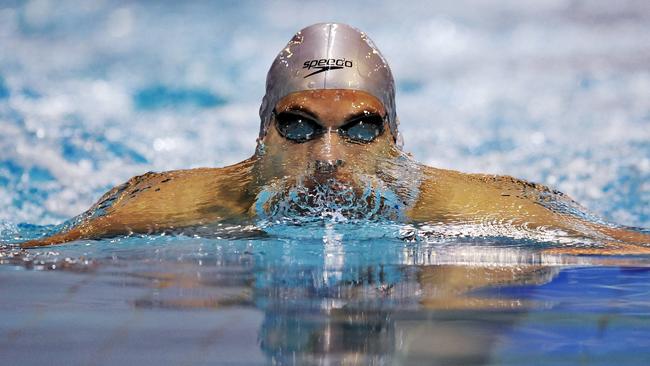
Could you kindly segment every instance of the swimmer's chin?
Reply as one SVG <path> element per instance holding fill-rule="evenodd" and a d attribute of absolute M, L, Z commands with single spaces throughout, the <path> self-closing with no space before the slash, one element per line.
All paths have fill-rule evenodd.
<path fill-rule="evenodd" d="M 373 220 L 377 219 L 400 220 L 399 207 L 403 207 L 404 203 L 391 188 L 374 176 L 359 174 L 347 174 L 340 172 L 326 174 L 322 172 L 293 178 L 286 177 L 264 187 L 258 196 L 254 205 L 256 217 L 264 221 L 281 222 L 302 222 L 314 220 Z"/>

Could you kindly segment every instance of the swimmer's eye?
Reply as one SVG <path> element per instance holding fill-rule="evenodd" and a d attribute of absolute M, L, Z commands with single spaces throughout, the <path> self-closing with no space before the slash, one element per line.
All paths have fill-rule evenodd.
<path fill-rule="evenodd" d="M 289 112 L 283 112 L 275 115 L 276 125 L 280 134 L 285 138 L 295 142 L 304 142 L 314 138 L 318 135 L 323 133 L 323 128 L 315 121 L 305 116 Z"/>
<path fill-rule="evenodd" d="M 351 121 L 339 129 L 339 133 L 343 136 L 353 141 L 367 143 L 372 141 L 377 137 L 382 134 L 384 126 L 384 119 L 380 115 L 372 114 L 373 115 L 362 116 Z"/>

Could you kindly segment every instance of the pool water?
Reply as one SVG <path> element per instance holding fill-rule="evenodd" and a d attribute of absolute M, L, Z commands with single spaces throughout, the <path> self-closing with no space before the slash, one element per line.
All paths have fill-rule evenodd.
<path fill-rule="evenodd" d="M 333 218 L 295 223 L 264 223 L 263 230 L 247 227 L 226 227 L 210 236 L 130 236 L 27 250 L 17 249 L 15 242 L 39 236 L 85 210 L 108 189 L 146 171 L 227 165 L 252 155 L 259 124 L 257 115 L 266 71 L 278 51 L 297 29 L 320 20 L 345 21 L 368 32 L 390 63 L 398 86 L 397 102 L 406 151 L 427 165 L 471 172 L 507 174 L 549 185 L 566 193 L 606 221 L 643 228 L 650 227 L 650 45 L 650 10 L 644 2 L 571 1 L 414 3 L 407 6 L 388 1 L 308 3 L 283 2 L 163 3 L 154 5 L 127 1 L 84 2 L 35 0 L 2 2 L 0 15 L 0 358 L 20 365 L 201 364 L 574 365 L 646 365 L 650 360 L 650 256 L 575 256 L 546 254 L 549 242 L 493 235 L 419 236 L 419 228 L 388 221 L 338 220 Z"/>
<path fill-rule="evenodd" d="M 645 364 L 650 357 L 647 337 L 650 332 L 650 268 L 647 257 L 577 257 L 542 255 L 531 244 L 503 241 L 407 242 L 390 236 L 390 230 L 333 226 L 278 230 L 270 236 L 233 239 L 212 239 L 181 237 L 136 237 L 77 243 L 25 253 L 10 250 L 0 261 L 3 356 L 22 364 L 219 364 L 413 364 L 506 365 Z"/>

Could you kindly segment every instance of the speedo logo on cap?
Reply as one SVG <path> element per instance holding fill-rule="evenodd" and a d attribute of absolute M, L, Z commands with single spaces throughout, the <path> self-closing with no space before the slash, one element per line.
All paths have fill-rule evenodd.
<path fill-rule="evenodd" d="M 305 61 L 303 65 L 303 69 L 311 70 L 312 69 L 317 69 L 317 70 L 305 76 L 304 78 L 326 71 L 346 68 L 350 68 L 353 66 L 353 62 L 344 58 L 340 59 L 335 59 L 332 58 L 328 59 L 317 59 L 309 60 Z"/>

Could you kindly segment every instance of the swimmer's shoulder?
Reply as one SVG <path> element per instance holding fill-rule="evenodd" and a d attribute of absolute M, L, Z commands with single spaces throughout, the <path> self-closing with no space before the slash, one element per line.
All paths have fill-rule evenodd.
<path fill-rule="evenodd" d="M 507 175 L 477 174 L 467 174 L 468 178 L 481 185 L 489 187 L 497 192 L 503 197 L 511 197 L 530 200 L 538 203 L 545 202 L 564 202 L 577 207 L 581 207 L 579 204 L 566 194 L 558 190 L 543 184 Z"/>
<path fill-rule="evenodd" d="M 518 204 L 553 202 L 561 201 L 578 206 L 569 197 L 544 185 L 506 175 L 478 174 L 422 166 L 421 170 L 423 174 L 419 190 L 419 196 L 409 215 L 420 220 L 444 219 L 446 217 L 460 217 L 464 211 L 488 212 L 492 210 L 500 210 Z"/>
<path fill-rule="evenodd" d="M 249 195 L 252 165 L 250 159 L 233 165 L 219 168 L 199 168 L 176 170 L 161 172 L 149 172 L 133 177 L 123 184 L 115 187 L 105 194 L 95 205 L 110 212 L 127 206 L 132 209 L 167 211 L 177 210 L 179 213 L 195 210 L 201 207 L 217 204 L 217 200 L 223 205 L 234 207 L 239 202 L 246 201 Z"/>
<path fill-rule="evenodd" d="M 420 164 L 419 169 L 421 173 L 421 177 L 419 185 L 417 198 L 413 206 L 408 209 L 407 216 L 413 220 L 422 222 L 427 221 L 432 221 L 445 220 L 447 216 L 452 213 L 451 203 L 454 193 L 454 186 L 453 181 L 459 173 L 455 171 L 436 168 Z"/>
<path fill-rule="evenodd" d="M 74 224 L 62 231 L 51 236 L 22 243 L 22 247 L 32 247 L 62 243 L 82 239 L 92 239 L 137 233 L 173 232 L 184 228 L 229 221 L 240 221 L 249 219 L 249 210 L 255 198 L 250 188 L 252 162 L 247 160 L 224 168 L 201 168 L 147 173 L 133 177 L 123 184 L 116 186 L 101 197 L 99 201 L 88 210 L 76 218 Z"/>
<path fill-rule="evenodd" d="M 508 175 L 487 174 L 475 173 L 466 173 L 458 171 L 423 166 L 424 177 L 424 185 L 428 187 L 434 187 L 438 186 L 441 189 L 446 188 L 452 190 L 466 190 L 470 189 L 489 190 L 494 190 L 506 195 L 510 194 L 518 196 L 553 196 L 558 198 L 571 199 L 562 192 L 542 184 L 523 179 L 518 178 Z"/>

